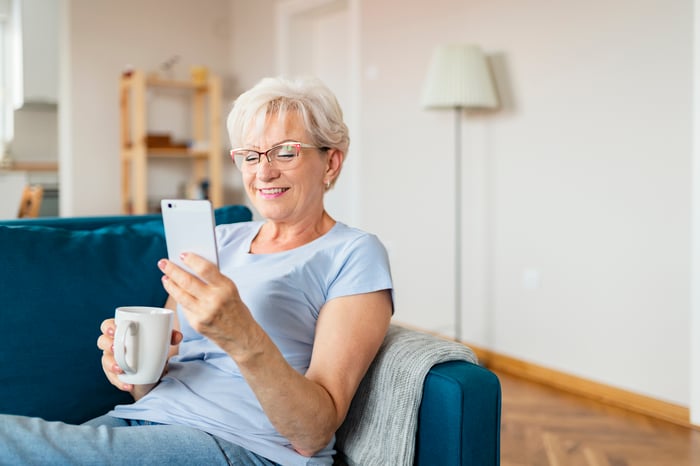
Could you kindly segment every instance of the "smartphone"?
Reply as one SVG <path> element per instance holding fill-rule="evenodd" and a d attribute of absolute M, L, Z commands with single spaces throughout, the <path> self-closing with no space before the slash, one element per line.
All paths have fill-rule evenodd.
<path fill-rule="evenodd" d="M 161 206 L 168 256 L 169 260 L 193 274 L 195 272 L 185 265 L 180 258 L 181 253 L 186 252 L 194 253 L 210 261 L 218 266 L 218 251 L 216 243 L 214 212 L 210 201 L 206 200 L 171 199 L 162 199 Z"/>

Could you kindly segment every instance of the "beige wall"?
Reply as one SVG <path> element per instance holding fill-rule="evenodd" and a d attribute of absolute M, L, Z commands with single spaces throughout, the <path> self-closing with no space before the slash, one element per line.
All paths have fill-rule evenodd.
<path fill-rule="evenodd" d="M 225 98 L 231 100 L 233 93 L 228 65 L 231 45 L 229 24 L 230 2 L 226 0 L 207 0 L 205 9 L 201 3 L 184 0 L 128 0 L 116 2 L 108 0 L 64 0 L 63 61 L 62 105 L 59 126 L 64 145 L 70 139 L 70 147 L 63 147 L 61 165 L 61 215 L 89 215 L 118 213 L 120 209 L 119 118 L 118 80 L 121 73 L 128 65 L 147 71 L 157 71 L 162 63 L 176 55 L 181 58 L 173 69 L 173 78 L 189 79 L 189 66 L 195 64 L 204 65 L 223 77 Z M 175 128 L 175 137 L 186 137 L 189 119 L 187 107 L 168 106 L 165 99 L 151 97 L 149 101 L 149 121 L 152 129 Z M 176 186 L 186 178 L 188 167 L 183 164 L 172 168 L 156 162 L 160 168 L 149 173 L 150 188 L 154 197 L 174 195 Z M 227 190 L 230 200 L 235 193 L 232 167 L 226 165 Z"/>
<path fill-rule="evenodd" d="M 390 247 L 397 298 L 396 319 L 450 334 L 453 302 L 453 113 L 420 109 L 419 98 L 430 53 L 436 45 L 448 42 L 477 42 L 491 56 L 504 104 L 498 113 L 466 115 L 463 127 L 464 338 L 502 353 L 660 399 L 687 405 L 690 399 L 690 256 L 692 131 L 693 1 L 557 1 L 531 0 L 527 2 L 440 0 L 432 1 L 358 0 L 360 29 L 359 146 L 353 146 L 352 156 L 361 159 L 358 225 L 378 234 Z M 200 2 L 122 2 L 90 1 L 73 1 L 72 23 L 73 88 L 74 195 L 68 202 L 73 213 L 114 213 L 118 208 L 116 79 L 124 62 L 145 67 L 175 50 L 230 75 L 238 90 L 275 71 L 275 2 L 239 0 Z M 165 5 L 173 19 L 155 24 L 130 16 L 144 5 Z M 215 34 L 207 28 L 224 17 L 229 36 Z M 98 185 L 104 196 L 98 200 L 89 196 Z M 184 24 L 172 31 L 168 24 L 175 22 Z"/>
<path fill-rule="evenodd" d="M 692 2 L 636 2 L 627 0 L 582 2 L 435 1 L 430 3 L 383 0 L 362 3 L 363 66 L 376 69 L 376 79 L 364 81 L 362 94 L 365 182 L 369 194 L 364 222 L 393 245 L 399 305 L 396 317 L 428 327 L 449 327 L 452 298 L 452 114 L 420 110 L 418 100 L 432 47 L 453 41 L 477 42 L 492 56 L 505 107 L 494 115 L 473 115 L 464 125 L 464 303 L 464 338 L 509 355 L 666 400 L 687 404 L 689 399 L 689 285 L 692 89 Z"/>

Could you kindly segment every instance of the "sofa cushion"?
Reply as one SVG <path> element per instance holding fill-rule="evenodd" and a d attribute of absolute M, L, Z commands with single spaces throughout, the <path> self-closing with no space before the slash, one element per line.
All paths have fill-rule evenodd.
<path fill-rule="evenodd" d="M 99 350 L 96 345 L 101 321 L 113 316 L 115 307 L 123 305 L 163 306 L 167 296 L 160 283 L 161 274 L 156 265 L 158 259 L 167 255 L 162 235 L 162 222 L 156 220 L 130 225 L 117 224 L 89 231 L 60 229 L 37 226 L 12 227 L 0 226 L 0 245 L 4 247 L 0 275 L 0 412 L 43 417 L 47 419 L 79 423 L 92 416 L 84 414 L 105 412 L 117 402 L 127 402 L 130 397 L 113 388 L 102 374 Z"/>

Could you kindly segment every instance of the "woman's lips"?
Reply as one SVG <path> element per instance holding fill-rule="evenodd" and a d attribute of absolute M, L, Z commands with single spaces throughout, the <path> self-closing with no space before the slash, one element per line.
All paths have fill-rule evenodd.
<path fill-rule="evenodd" d="M 290 188 L 261 188 L 257 190 L 261 196 L 267 199 L 272 199 L 280 196 Z"/>

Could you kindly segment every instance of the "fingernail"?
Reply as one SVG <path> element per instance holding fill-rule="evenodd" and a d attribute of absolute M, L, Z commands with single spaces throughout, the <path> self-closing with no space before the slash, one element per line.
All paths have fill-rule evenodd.
<path fill-rule="evenodd" d="M 112 328 L 108 328 L 107 330 L 107 334 L 108 336 L 112 336 L 113 338 L 114 334 L 114 329 Z"/>
<path fill-rule="evenodd" d="M 158 265 L 159 269 L 164 270 L 165 267 L 167 263 L 168 262 L 164 259 L 162 259 L 158 261 Z"/>
<path fill-rule="evenodd" d="M 187 253 L 184 252 L 179 255 L 180 260 L 184 261 L 187 256 Z"/>

